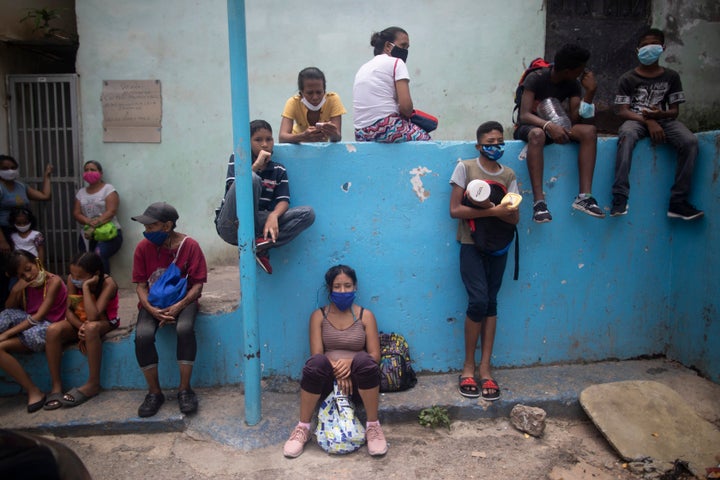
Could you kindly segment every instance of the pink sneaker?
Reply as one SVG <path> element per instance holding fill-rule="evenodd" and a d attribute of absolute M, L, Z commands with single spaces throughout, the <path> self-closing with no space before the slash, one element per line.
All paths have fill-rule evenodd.
<path fill-rule="evenodd" d="M 368 453 L 372 456 L 380 456 L 386 454 L 388 447 L 381 426 L 379 424 L 368 426 L 366 430 L 366 438 Z"/>
<path fill-rule="evenodd" d="M 309 430 L 299 425 L 297 425 L 284 445 L 283 453 L 285 457 L 291 458 L 295 458 L 303 453 L 305 443 L 309 441 L 310 434 Z"/>

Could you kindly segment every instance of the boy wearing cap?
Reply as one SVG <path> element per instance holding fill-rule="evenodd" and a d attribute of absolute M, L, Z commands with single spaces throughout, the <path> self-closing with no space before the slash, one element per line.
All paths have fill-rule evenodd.
<path fill-rule="evenodd" d="M 505 268 L 509 244 L 501 251 L 483 252 L 475 244 L 470 228 L 470 222 L 476 223 L 476 228 L 498 228 L 486 220 L 491 220 L 515 227 L 519 220 L 517 205 L 502 202 L 489 208 L 476 208 L 463 203 L 468 183 L 477 179 L 500 185 L 506 192 L 519 193 L 514 170 L 497 163 L 504 151 L 503 127 L 498 122 L 490 121 L 480 125 L 477 130 L 477 149 L 480 153 L 477 158 L 458 162 L 450 180 L 452 187 L 450 202 L 450 217 L 458 219 L 457 239 L 460 243 L 460 273 L 469 298 L 464 325 L 464 341 L 465 359 L 458 387 L 460 394 L 470 398 L 482 397 L 489 402 L 500 398 L 500 388 L 492 377 L 490 364 L 497 320 L 497 298 Z M 481 342 L 481 359 L 479 367 L 479 386 L 475 376 L 475 354 L 479 338 Z"/>
<path fill-rule="evenodd" d="M 136 329 L 135 344 L 136 358 L 148 384 L 149 392 L 138 410 L 139 417 L 150 417 L 158 412 L 165 399 L 160 386 L 158 371 L 158 356 L 155 344 L 155 334 L 158 328 L 168 325 L 174 325 L 177 333 L 177 360 L 180 371 L 180 383 L 177 397 L 180 410 L 184 415 L 197 411 L 198 400 L 190 384 L 193 366 L 196 357 L 197 347 L 194 329 L 194 323 L 198 309 L 198 301 L 207 278 L 207 268 L 205 258 L 199 244 L 187 235 L 175 231 L 178 214 L 173 206 L 164 202 L 158 202 L 149 205 L 143 214 L 131 218 L 145 226 L 144 239 L 139 242 L 134 253 L 132 277 L 139 300 L 139 310 Z M 187 290 L 180 299 L 174 298 L 169 306 L 162 307 L 152 304 L 161 302 L 149 294 L 152 286 L 168 268 L 172 262 L 179 268 L 181 276 L 187 278 Z"/>

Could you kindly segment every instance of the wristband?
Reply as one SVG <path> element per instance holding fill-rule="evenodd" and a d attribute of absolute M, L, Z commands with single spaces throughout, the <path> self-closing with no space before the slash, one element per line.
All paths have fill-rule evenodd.
<path fill-rule="evenodd" d="M 546 132 L 546 127 L 551 123 L 553 122 L 549 121 L 546 121 L 542 128 L 543 131 Z"/>
<path fill-rule="evenodd" d="M 37 326 L 39 323 L 38 321 L 34 320 L 32 316 L 30 315 L 28 315 L 27 319 L 28 323 L 33 326 Z"/>

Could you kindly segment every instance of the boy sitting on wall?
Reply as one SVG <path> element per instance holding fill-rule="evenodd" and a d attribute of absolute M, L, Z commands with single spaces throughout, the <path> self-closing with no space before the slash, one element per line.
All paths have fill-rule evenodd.
<path fill-rule="evenodd" d="M 525 78 L 519 113 L 519 124 L 514 133 L 514 138 L 527 142 L 527 162 L 534 199 L 533 220 L 538 223 L 550 222 L 552 217 L 547 207 L 543 190 L 544 146 L 552 143 L 565 144 L 571 141 L 579 143 L 578 167 L 579 171 L 579 194 L 572 203 L 572 207 L 584 213 L 602 219 L 605 215 L 591 194 L 592 182 L 596 159 L 597 133 L 595 126 L 580 122 L 594 120 L 594 109 L 593 100 L 597 86 L 593 73 L 585 68 L 590 55 L 589 51 L 576 45 L 565 45 L 557 53 L 551 66 L 533 71 Z M 537 103 L 549 98 L 555 98 L 560 102 L 568 100 L 568 114 L 572 127 L 568 130 L 561 125 L 540 117 L 536 111 Z M 581 99 L 581 85 L 585 92 Z"/>
<path fill-rule="evenodd" d="M 688 202 L 695 163 L 698 152 L 698 141 L 691 131 L 677 120 L 680 103 L 686 102 L 678 72 L 659 65 L 659 58 L 665 48 L 663 31 L 654 28 L 646 31 L 639 39 L 637 54 L 640 65 L 622 75 L 619 81 L 615 102 L 618 116 L 625 120 L 618 131 L 618 146 L 615 169 L 615 178 L 612 190 L 613 198 L 611 216 L 625 215 L 628 211 L 629 179 L 633 150 L 638 140 L 649 135 L 653 143 L 671 143 L 678 152 L 675 182 L 672 186 L 667 217 L 689 220 L 699 218 L 704 214 Z"/>

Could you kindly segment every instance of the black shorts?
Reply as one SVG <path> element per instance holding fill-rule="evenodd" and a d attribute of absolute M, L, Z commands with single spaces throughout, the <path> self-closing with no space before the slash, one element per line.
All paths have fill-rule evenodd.
<path fill-rule="evenodd" d="M 514 140 L 522 140 L 528 143 L 528 137 L 531 130 L 535 128 L 540 128 L 533 125 L 523 124 L 517 126 L 514 131 L 513 136 Z M 545 136 L 545 145 L 548 145 L 554 143 L 553 139 L 546 133 Z"/>
<path fill-rule="evenodd" d="M 460 251 L 460 266 L 461 276 L 468 295 L 468 306 L 465 314 L 474 322 L 481 322 L 485 317 L 497 315 L 497 295 L 501 287 L 507 259 L 507 253 L 499 256 L 494 256 L 481 253 L 473 244 L 462 244 Z"/>

